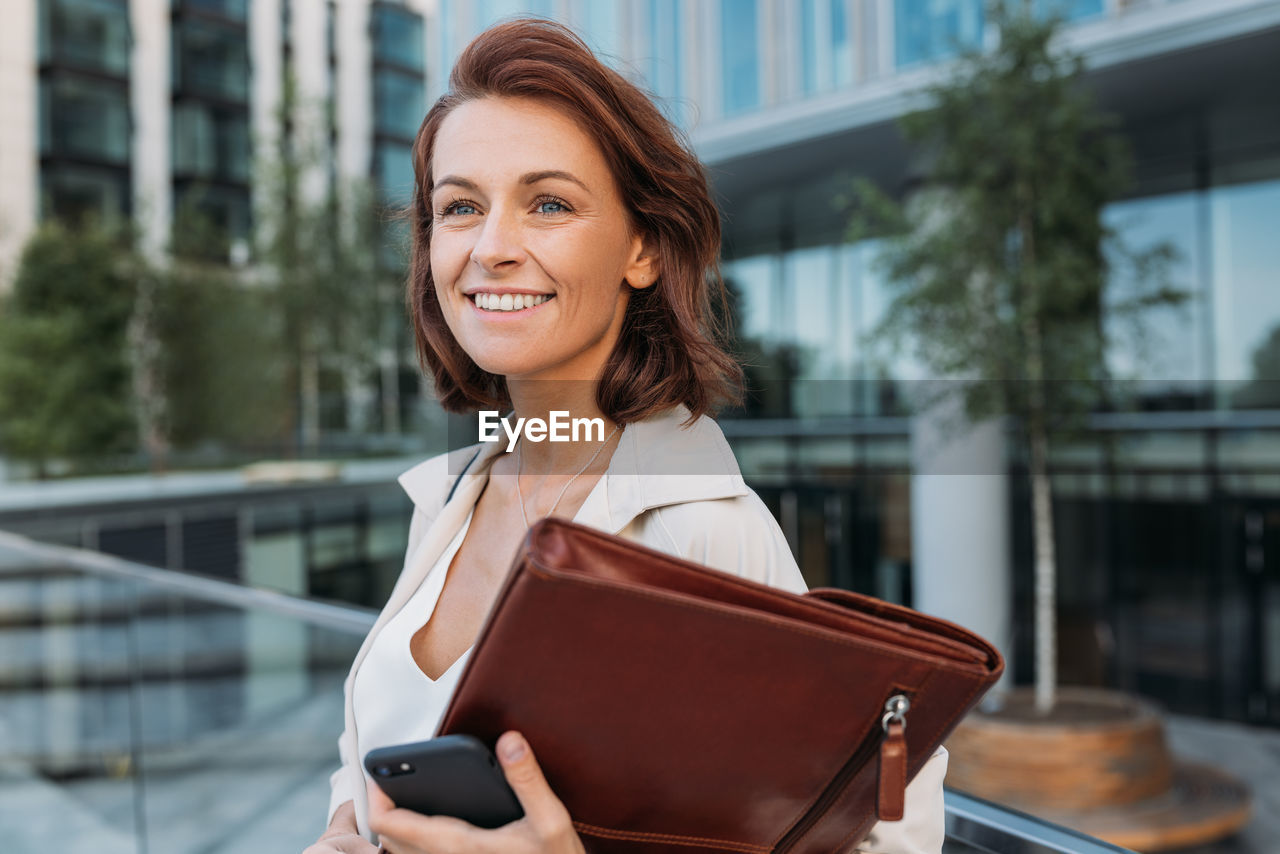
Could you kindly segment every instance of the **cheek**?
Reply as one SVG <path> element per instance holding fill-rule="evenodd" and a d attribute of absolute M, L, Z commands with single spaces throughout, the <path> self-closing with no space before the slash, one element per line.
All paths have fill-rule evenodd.
<path fill-rule="evenodd" d="M 456 278 L 462 266 L 464 266 L 469 256 L 469 250 L 460 236 L 446 231 L 434 235 L 430 246 L 429 257 L 432 274 L 435 281 L 447 284 Z"/>
<path fill-rule="evenodd" d="M 600 304 L 611 303 L 618 293 L 623 280 L 626 263 L 626 247 L 621 245 L 614 234 L 595 232 L 573 241 L 572 245 L 557 247 L 558 251 L 551 257 L 568 260 L 570 263 L 560 263 L 563 281 L 572 282 L 583 299 Z"/>

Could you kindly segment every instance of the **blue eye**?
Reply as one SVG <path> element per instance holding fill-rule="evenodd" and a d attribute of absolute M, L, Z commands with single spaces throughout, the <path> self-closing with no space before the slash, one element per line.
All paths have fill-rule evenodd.
<path fill-rule="evenodd" d="M 543 213 L 558 213 L 567 210 L 563 204 L 559 201 L 547 200 L 539 203 L 539 210 Z M 542 210 L 546 205 L 550 205 L 560 209 L 550 211 Z"/>
<path fill-rule="evenodd" d="M 451 215 L 456 214 L 467 216 L 477 212 L 476 206 L 470 202 L 465 200 L 460 199 L 458 200 L 453 200 L 443 206 L 436 211 L 437 218 L 444 218 Z"/>

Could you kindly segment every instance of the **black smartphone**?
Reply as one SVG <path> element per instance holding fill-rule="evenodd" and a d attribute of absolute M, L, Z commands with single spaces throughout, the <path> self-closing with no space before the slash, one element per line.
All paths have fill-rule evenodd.
<path fill-rule="evenodd" d="M 397 806 L 426 815 L 446 815 L 462 819 L 480 828 L 493 829 L 522 818 L 524 813 L 496 758 L 482 742 L 472 736 L 455 734 L 420 742 L 390 746 L 373 750 L 366 754 L 364 764 L 370 775 Z"/>

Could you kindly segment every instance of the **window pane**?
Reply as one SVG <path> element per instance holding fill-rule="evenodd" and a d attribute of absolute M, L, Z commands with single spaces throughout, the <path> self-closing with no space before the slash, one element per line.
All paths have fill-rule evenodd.
<path fill-rule="evenodd" d="M 845 0 L 803 0 L 800 4 L 801 24 L 801 39 L 802 85 L 805 94 L 813 94 L 829 90 L 836 86 L 848 85 L 852 80 L 852 54 L 845 11 Z"/>
<path fill-rule="evenodd" d="M 1136 323 L 1124 323 L 1109 313 L 1104 320 L 1113 345 L 1107 359 L 1110 372 L 1118 381 L 1139 380 L 1142 395 L 1164 394 L 1191 391 L 1208 377 L 1204 336 L 1205 294 L 1199 292 L 1201 263 L 1196 217 L 1197 195 L 1183 193 L 1116 203 L 1107 208 L 1104 219 L 1130 251 L 1142 251 L 1165 241 L 1177 248 L 1180 257 L 1169 272 L 1174 286 L 1192 292 L 1195 298 L 1182 308 L 1156 308 L 1139 316 Z M 1111 258 L 1112 274 L 1104 301 L 1112 306 L 1137 296 L 1141 285 L 1120 259 Z"/>
<path fill-rule="evenodd" d="M 130 143 L 130 116 L 127 90 L 109 83 L 76 79 L 53 79 L 42 82 L 43 95 L 42 99 L 44 132 L 42 136 L 46 153 L 90 159 L 108 163 L 128 164 Z"/>
<path fill-rule="evenodd" d="M 518 0 L 479 0 L 478 4 L 477 25 L 479 30 L 485 29 L 500 20 L 518 15 L 522 12 L 522 3 Z"/>
<path fill-rule="evenodd" d="M 836 86 L 847 86 L 853 81 L 853 52 L 846 12 L 845 0 L 828 0 L 830 8 L 832 59 L 834 68 L 834 81 Z"/>
<path fill-rule="evenodd" d="M 96 170 L 85 167 L 60 165 L 41 169 L 42 217 L 57 218 L 72 222 L 89 214 L 103 221 L 127 213 L 129 206 L 129 183 L 126 175 L 118 170 Z"/>
<path fill-rule="evenodd" d="M 978 47 L 981 43 L 983 22 L 983 5 L 981 0 L 894 0 L 896 66 L 901 67 L 921 62 L 935 61 L 954 54 L 958 48 Z"/>
<path fill-rule="evenodd" d="M 239 21 L 247 20 L 248 0 L 181 0 L 182 5 L 199 9 L 221 15 L 225 17 Z"/>
<path fill-rule="evenodd" d="M 784 264 L 785 286 L 783 290 L 789 303 L 790 336 L 796 347 L 798 379 L 805 381 L 797 384 L 792 393 L 792 412 L 801 417 L 853 415 L 852 376 L 850 363 L 845 359 L 845 342 L 850 338 L 854 320 L 852 313 L 851 294 L 840 276 L 840 246 L 820 246 L 788 253 Z"/>
<path fill-rule="evenodd" d="M 615 64 L 619 53 L 619 37 L 618 4 L 611 2 L 600 2 L 587 3 L 585 8 L 586 14 L 583 34 L 587 42 L 603 61 L 611 65 Z"/>
<path fill-rule="evenodd" d="M 192 18 L 175 23 L 173 69 L 176 89 L 194 94 L 202 94 L 243 102 L 248 100 L 248 68 L 247 35 L 241 30 L 232 29 Z"/>
<path fill-rule="evenodd" d="M 415 136 L 426 111 L 424 83 L 420 77 L 415 77 L 387 70 L 379 70 L 375 76 L 375 120 L 377 133 L 411 138 Z"/>
<path fill-rule="evenodd" d="M 736 299 L 735 332 L 738 339 L 754 339 L 760 342 L 777 340 L 782 336 L 774 321 L 776 314 L 773 297 L 774 291 L 773 285 L 775 266 L 774 256 L 762 255 L 730 262 L 724 265 L 724 275 Z"/>
<path fill-rule="evenodd" d="M 407 206 L 412 198 L 414 179 L 411 156 L 411 146 L 387 142 L 378 145 L 375 151 L 375 179 L 382 198 L 387 204 Z"/>
<path fill-rule="evenodd" d="M 1079 20 L 1085 18 L 1105 14 L 1105 0 L 1036 0 L 1036 10 L 1041 14 L 1053 13 L 1069 21 Z"/>
<path fill-rule="evenodd" d="M 372 8 L 372 23 L 374 35 L 374 61 L 384 61 L 418 70 L 424 70 L 423 19 L 409 10 L 379 3 Z"/>
<path fill-rule="evenodd" d="M 250 143 L 247 117 L 242 112 L 219 109 L 203 104 L 183 104 L 175 108 L 173 116 L 173 167 L 175 174 L 185 177 L 200 177 L 239 182 L 248 182 L 250 167 Z"/>
<path fill-rule="evenodd" d="M 1280 376 L 1280 241 L 1276 240 L 1276 223 L 1280 216 L 1280 180 L 1217 188 L 1211 191 L 1212 243 L 1214 295 L 1213 306 L 1217 377 L 1233 387 L 1236 402 L 1249 405 L 1280 406 L 1276 389 Z"/>
<path fill-rule="evenodd" d="M 43 8 L 47 21 L 45 25 L 45 57 L 60 62 L 113 74 L 127 75 L 129 63 L 129 26 L 127 5 L 117 0 L 50 0 Z"/>
<path fill-rule="evenodd" d="M 755 0 L 722 0 L 721 10 L 723 110 L 726 115 L 733 115 L 757 107 L 760 99 L 757 12 Z"/>
<path fill-rule="evenodd" d="M 801 377 L 808 379 L 828 378 L 833 368 L 833 350 L 843 324 L 835 290 L 835 266 L 831 247 L 818 247 L 787 253 L 784 264 L 785 285 L 783 290 L 789 303 L 790 337 L 798 345 L 801 362 Z"/>
<path fill-rule="evenodd" d="M 649 85 L 653 92 L 661 98 L 660 105 L 669 119 L 683 125 L 685 121 L 685 105 L 678 100 L 682 97 L 681 80 L 681 30 L 679 18 L 680 12 L 676 0 L 648 0 L 646 18 L 649 30 L 649 59 L 647 73 Z"/>
<path fill-rule="evenodd" d="M 881 240 L 866 240 L 849 249 L 848 260 L 851 265 L 851 275 L 856 279 L 854 312 L 857 318 L 858 388 L 860 415 L 902 415 L 900 383 L 931 378 L 927 368 L 919 359 L 912 340 L 901 341 L 896 351 L 889 341 L 872 340 L 872 335 L 883 321 L 893 300 L 900 292 L 900 288 L 887 281 L 879 260 L 883 245 Z"/>

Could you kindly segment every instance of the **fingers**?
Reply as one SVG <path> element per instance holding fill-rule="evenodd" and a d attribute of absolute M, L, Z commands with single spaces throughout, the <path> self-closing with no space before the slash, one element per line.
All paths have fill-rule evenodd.
<path fill-rule="evenodd" d="M 395 852 L 464 852 L 478 850 L 474 834 L 480 831 L 465 822 L 448 816 L 425 816 L 408 810 L 396 808 L 391 799 L 371 780 L 368 785 L 370 829 L 379 836 L 384 847 Z"/>
<path fill-rule="evenodd" d="M 347 835 L 337 836 L 321 840 L 304 850 L 302 854 L 377 854 L 379 848 L 365 840 L 362 836 L 349 834 Z"/>
<path fill-rule="evenodd" d="M 507 780 L 518 799 L 533 830 L 543 840 L 554 841 L 574 836 L 571 819 L 563 804 L 550 788 L 532 751 L 527 742 L 519 732 L 508 731 L 497 741 L 497 752 Z"/>

